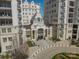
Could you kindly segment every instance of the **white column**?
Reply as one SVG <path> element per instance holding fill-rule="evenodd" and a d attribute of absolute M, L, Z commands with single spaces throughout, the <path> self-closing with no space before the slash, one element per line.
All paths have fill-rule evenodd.
<path fill-rule="evenodd" d="M 17 0 L 12 0 L 11 7 L 12 5 L 12 14 L 13 26 L 18 26 L 18 15 L 17 4 Z"/>

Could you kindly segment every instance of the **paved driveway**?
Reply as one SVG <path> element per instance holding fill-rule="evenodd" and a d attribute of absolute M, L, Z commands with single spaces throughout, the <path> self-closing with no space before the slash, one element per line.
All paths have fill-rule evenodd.
<path fill-rule="evenodd" d="M 63 52 L 68 52 L 79 53 L 79 48 L 78 47 L 74 47 L 70 46 L 69 42 L 67 41 L 62 41 L 55 43 L 52 42 L 48 40 L 49 41 L 43 40 L 39 40 L 41 41 L 38 41 L 35 43 L 41 46 L 36 49 L 34 49 L 35 51 L 32 50 L 32 54 L 31 52 L 29 59 L 51 59 L 52 57 L 53 56 L 58 53 Z"/>
<path fill-rule="evenodd" d="M 53 47 L 49 48 L 45 50 L 42 51 L 35 56 L 28 58 L 31 59 L 51 59 L 52 57 L 53 56 L 58 53 L 65 52 L 78 53 L 79 53 L 79 48 L 75 47 Z"/>

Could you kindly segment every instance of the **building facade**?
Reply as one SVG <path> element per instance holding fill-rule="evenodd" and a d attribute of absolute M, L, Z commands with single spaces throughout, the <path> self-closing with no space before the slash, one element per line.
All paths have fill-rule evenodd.
<path fill-rule="evenodd" d="M 77 0 L 52 0 L 48 1 L 50 0 L 45 0 L 44 5 L 45 3 L 44 7 L 45 6 L 44 12 L 45 10 L 44 15 L 45 22 L 47 25 L 50 24 L 52 25 L 52 31 L 53 35 L 52 33 L 53 37 L 61 38 L 59 39 L 64 40 L 71 38 L 72 39 L 78 39 L 77 36 L 78 38 L 77 32 L 78 34 L 78 31 L 73 32 L 75 31 L 73 30 L 75 26 L 77 31 L 78 30 L 78 23 L 77 22 L 79 21 L 75 21 L 79 18 L 77 17 L 78 15 L 78 11 L 77 13 L 78 9 L 78 5 L 79 1 Z M 74 25 L 75 24 L 77 25 Z"/>
<path fill-rule="evenodd" d="M 23 37 L 23 42 L 26 42 L 27 40 L 34 40 L 34 41 L 37 40 L 38 38 L 37 38 L 37 34 L 38 32 L 35 32 L 38 31 L 39 28 L 43 28 L 44 30 L 45 31 L 46 28 L 45 25 L 43 24 L 43 22 L 40 22 L 40 21 L 38 22 L 38 19 L 34 18 L 37 17 L 37 16 L 42 19 L 42 21 L 43 21 L 43 19 L 42 16 L 40 15 L 40 5 L 35 3 L 34 1 L 29 2 L 26 0 L 22 2 L 22 4 L 21 4 L 21 15 L 22 15 L 22 31 L 23 31 L 22 36 Z M 42 34 L 43 37 L 41 38 L 44 39 L 44 35 Z M 33 20 L 33 22 L 30 21 Z M 41 23 L 39 24 L 39 23 Z M 35 27 L 36 26 L 36 28 Z M 42 26 L 40 27 L 40 26 Z M 36 22 L 36 23 L 35 22 Z M 35 29 L 34 28 L 35 28 Z M 44 28 L 45 28 L 45 29 Z M 35 30 L 36 29 L 36 30 Z M 44 32 L 45 33 L 45 32 Z"/>
<path fill-rule="evenodd" d="M 0 0 L 0 51 L 1 53 L 5 52 L 10 51 L 19 47 L 20 42 L 19 37 L 19 19 L 18 16 L 19 18 L 18 14 L 20 13 L 18 13 L 20 9 L 18 8 L 18 4 L 16 4 L 22 2 L 19 0 Z"/>
<path fill-rule="evenodd" d="M 41 15 L 37 15 L 36 13 L 36 15 L 32 21 L 34 22 L 31 24 L 31 39 L 34 41 L 36 41 L 44 39 L 48 39 L 49 34 L 48 29 L 49 31 L 48 27 L 44 24 L 44 21 Z"/>
<path fill-rule="evenodd" d="M 22 31 L 23 31 L 22 36 L 23 37 L 23 42 L 26 42 L 27 40 L 33 40 L 33 41 L 40 40 L 38 38 L 40 38 L 40 39 L 45 39 L 47 36 L 45 35 L 45 31 L 48 34 L 47 32 L 48 32 L 48 28 L 45 25 L 42 17 L 40 13 L 40 5 L 36 3 L 34 1 L 29 2 L 26 0 L 22 2 L 22 4 L 21 4 L 21 11 L 22 11 L 21 14 L 22 15 Z M 42 32 L 40 33 L 40 32 Z M 38 19 L 39 19 L 39 20 Z M 39 31 L 38 31 L 39 30 Z M 39 33 L 38 32 L 39 32 Z M 46 36 L 46 37 L 45 37 Z"/>
<path fill-rule="evenodd" d="M 26 0 L 22 2 L 21 7 L 22 20 L 22 25 L 27 26 L 25 25 L 30 25 L 30 21 L 33 16 L 37 11 L 38 15 L 40 14 L 40 6 L 33 1 L 29 2 Z"/>

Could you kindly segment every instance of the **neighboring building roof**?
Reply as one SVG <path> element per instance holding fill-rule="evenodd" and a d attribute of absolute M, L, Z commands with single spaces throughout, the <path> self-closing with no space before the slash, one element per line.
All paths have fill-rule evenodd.
<path fill-rule="evenodd" d="M 28 4 L 28 3 L 31 4 L 35 4 L 40 5 L 40 3 L 35 3 L 34 1 L 28 2 L 30 1 L 26 0 L 24 1 L 23 2 L 23 3 Z"/>

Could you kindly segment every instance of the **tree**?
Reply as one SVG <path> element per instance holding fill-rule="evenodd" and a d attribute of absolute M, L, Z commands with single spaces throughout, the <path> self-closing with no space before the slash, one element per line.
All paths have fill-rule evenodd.
<path fill-rule="evenodd" d="M 2 55 L 1 56 L 0 58 L 3 59 L 9 59 L 10 57 L 11 56 L 7 53 L 6 53 Z"/>
<path fill-rule="evenodd" d="M 3 55 L 1 55 L 1 59 L 5 59 L 5 56 Z"/>
<path fill-rule="evenodd" d="M 28 57 L 28 51 L 29 49 L 27 43 L 26 42 L 18 48 L 13 51 L 12 56 L 13 59 L 27 59 Z"/>
<path fill-rule="evenodd" d="M 7 53 L 6 52 L 5 58 L 8 59 L 10 58 L 10 55 Z"/>
<path fill-rule="evenodd" d="M 19 51 L 17 51 L 17 52 L 13 54 L 13 59 L 24 59 L 28 58 L 28 55 L 24 54 Z"/>

